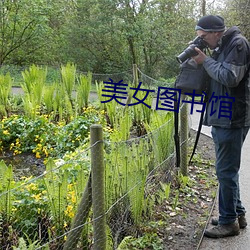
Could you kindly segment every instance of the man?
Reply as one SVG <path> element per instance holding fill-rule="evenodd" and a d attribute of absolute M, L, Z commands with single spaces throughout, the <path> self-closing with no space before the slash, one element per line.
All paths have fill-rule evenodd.
<path fill-rule="evenodd" d="M 245 216 L 246 211 L 241 202 L 239 188 L 239 174 L 242 146 L 249 129 L 250 123 L 250 79 L 249 75 L 250 53 L 250 47 L 248 42 L 237 27 L 233 27 L 227 30 L 225 29 L 224 20 L 221 16 L 208 15 L 201 18 L 198 22 L 195 28 L 197 35 L 204 39 L 208 46 L 213 52 L 211 57 L 207 56 L 200 49 L 194 48 L 199 54 L 193 58 L 198 64 L 202 64 L 210 77 L 207 106 L 203 123 L 208 126 L 212 126 L 212 136 L 215 144 L 216 162 L 216 172 L 219 183 L 219 218 L 212 220 L 213 227 L 205 231 L 206 237 L 218 238 L 235 235 L 239 235 L 239 228 L 245 228 L 247 224 Z"/>

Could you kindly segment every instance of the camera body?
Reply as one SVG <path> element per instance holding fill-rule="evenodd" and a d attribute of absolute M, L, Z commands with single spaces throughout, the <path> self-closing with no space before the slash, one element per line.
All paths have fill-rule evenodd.
<path fill-rule="evenodd" d="M 187 59 L 196 55 L 198 55 L 199 54 L 195 51 L 195 47 L 199 48 L 201 50 L 206 49 L 208 45 L 207 44 L 201 37 L 197 36 L 183 52 L 177 56 L 177 59 L 179 63 L 182 63 L 187 60 Z"/>

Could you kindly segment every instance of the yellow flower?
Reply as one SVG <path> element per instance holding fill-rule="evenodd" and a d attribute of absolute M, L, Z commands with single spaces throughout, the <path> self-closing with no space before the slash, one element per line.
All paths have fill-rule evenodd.
<path fill-rule="evenodd" d="M 5 135 L 9 135 L 10 134 L 8 130 L 4 130 L 3 133 Z"/>
<path fill-rule="evenodd" d="M 48 157 L 48 155 L 49 155 L 46 147 L 43 147 L 43 150 L 42 150 L 46 157 Z"/>
<path fill-rule="evenodd" d="M 34 195 L 31 196 L 37 201 L 40 201 L 41 199 L 41 193 L 38 194 Z"/>
<path fill-rule="evenodd" d="M 72 218 L 74 217 L 73 206 L 72 205 L 68 205 L 66 209 L 66 211 L 64 211 L 65 215 L 70 216 L 68 217 Z"/>
<path fill-rule="evenodd" d="M 22 151 L 20 151 L 16 149 L 16 151 L 15 149 L 13 155 L 17 155 L 22 153 Z"/>
<path fill-rule="evenodd" d="M 13 212 L 17 211 L 17 208 L 13 207 L 12 209 L 12 213 Z"/>
<path fill-rule="evenodd" d="M 29 191 L 33 191 L 37 190 L 37 185 L 33 183 L 30 183 L 30 184 L 26 186 L 26 189 Z"/>
<path fill-rule="evenodd" d="M 76 196 L 74 194 L 71 198 L 72 203 L 76 203 Z"/>
<path fill-rule="evenodd" d="M 41 156 L 39 152 L 36 152 L 36 158 L 41 158 Z"/>

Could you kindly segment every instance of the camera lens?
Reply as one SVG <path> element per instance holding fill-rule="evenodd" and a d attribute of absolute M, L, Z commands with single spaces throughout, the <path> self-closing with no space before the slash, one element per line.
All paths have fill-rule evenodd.
<path fill-rule="evenodd" d="M 205 49 L 207 46 L 207 44 L 201 37 L 197 36 L 192 42 L 181 54 L 176 57 L 179 63 L 182 63 L 191 57 L 192 57 L 199 54 L 195 51 L 195 47 L 197 47 L 201 50 Z"/>
<path fill-rule="evenodd" d="M 179 63 L 183 63 L 185 61 L 189 58 L 194 56 L 198 54 L 195 50 L 196 45 L 192 44 L 189 47 L 184 50 L 181 54 L 177 56 L 177 60 Z"/>

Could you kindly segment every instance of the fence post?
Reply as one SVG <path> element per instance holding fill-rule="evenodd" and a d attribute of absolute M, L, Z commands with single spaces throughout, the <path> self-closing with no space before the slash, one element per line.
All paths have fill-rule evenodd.
<path fill-rule="evenodd" d="M 81 234 L 83 230 L 83 226 L 86 221 L 88 217 L 91 206 L 91 176 L 89 176 L 89 178 L 80 202 L 78 208 L 77 212 L 72 224 L 70 232 L 67 237 L 67 239 L 64 245 L 63 250 L 68 250 L 75 249 L 77 248 L 77 244 L 80 238 Z"/>
<path fill-rule="evenodd" d="M 106 250 L 106 222 L 105 209 L 104 176 L 104 160 L 103 137 L 103 133 L 102 126 L 98 124 L 95 124 L 90 127 L 91 147 L 91 157 L 92 193 L 93 217 L 93 229 L 94 239 L 93 250 Z"/>
<path fill-rule="evenodd" d="M 180 146 L 181 144 L 180 153 L 180 166 L 181 174 L 185 176 L 187 176 L 188 172 L 188 110 L 187 105 L 188 104 L 184 103 L 180 111 Z M 182 100 L 186 98 L 183 95 L 182 94 Z"/>
<path fill-rule="evenodd" d="M 138 79 L 138 74 L 137 65 L 135 64 L 133 64 L 133 83 L 136 88 L 138 85 L 139 80 Z"/>

